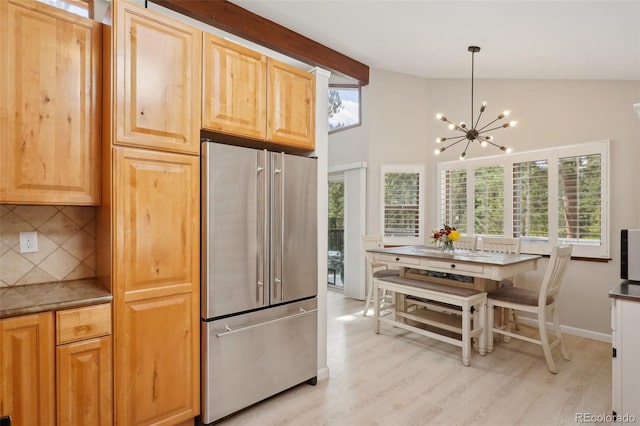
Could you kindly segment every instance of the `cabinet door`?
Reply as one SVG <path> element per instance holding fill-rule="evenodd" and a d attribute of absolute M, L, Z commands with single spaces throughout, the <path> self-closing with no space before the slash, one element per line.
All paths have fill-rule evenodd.
<path fill-rule="evenodd" d="M 43 313 L 0 320 L 0 375 L 1 379 L 0 398 L 0 416 L 10 415 L 13 421 L 12 426 L 53 425 L 55 422 L 55 405 L 54 328 L 53 313 Z"/>
<path fill-rule="evenodd" d="M 117 424 L 149 424 L 154 423 L 172 425 L 199 415 L 199 331 L 192 318 L 198 315 L 198 310 L 194 303 L 194 296 L 189 290 L 183 293 L 163 295 L 163 292 L 154 292 L 153 297 L 139 298 L 133 295 L 122 305 L 118 320 L 120 331 L 117 337 L 116 358 L 117 367 L 116 388 Z M 135 398 L 126 396 L 135 394 Z"/>
<path fill-rule="evenodd" d="M 0 65 L 0 156 L 3 173 L 0 182 L 0 201 L 21 204 L 59 204 L 94 205 L 100 204 L 100 158 L 101 24 L 31 0 L 2 0 L 0 7 L 0 50 L 4 58 Z"/>
<path fill-rule="evenodd" d="M 144 147 L 173 152 L 198 153 L 200 140 L 201 56 L 202 32 L 197 29 L 152 12 L 121 1 L 117 3 L 117 11 L 114 22 L 115 51 L 116 125 L 116 144 Z"/>
<path fill-rule="evenodd" d="M 314 150 L 315 144 L 315 76 L 299 69 L 269 58 L 268 62 L 268 90 L 267 139 L 277 143 L 307 150 Z"/>
<path fill-rule="evenodd" d="M 88 425 L 105 426 L 112 425 L 112 365 L 111 336 L 106 336 L 63 345 L 57 347 L 57 425 Z"/>
<path fill-rule="evenodd" d="M 224 39 L 205 33 L 203 54 L 204 60 L 203 85 L 203 110 L 202 114 L 203 128 L 224 133 L 259 139 L 265 139 L 266 132 L 266 57 L 256 52 Z"/>
<path fill-rule="evenodd" d="M 613 390 L 612 394 L 614 398 L 612 408 L 620 415 L 629 415 L 636 418 L 640 418 L 640 366 L 638 361 L 640 357 L 640 335 L 637 327 L 640 322 L 640 305 L 637 301 L 616 299 L 616 311 L 617 319 L 614 344 L 617 351 L 617 356 L 614 360 L 614 366 L 612 379 Z"/>
<path fill-rule="evenodd" d="M 116 424 L 162 423 L 173 424 L 195 417 L 199 411 L 199 157 L 124 148 L 114 148 L 114 252 L 115 308 Z"/>

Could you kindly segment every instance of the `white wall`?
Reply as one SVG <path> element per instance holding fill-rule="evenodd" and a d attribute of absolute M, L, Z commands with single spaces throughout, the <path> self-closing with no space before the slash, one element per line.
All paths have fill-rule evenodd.
<path fill-rule="evenodd" d="M 591 337 L 605 338 L 610 332 L 608 291 L 619 282 L 620 243 L 619 238 L 620 228 L 640 228 L 640 193 L 636 188 L 640 179 L 640 122 L 632 109 L 632 104 L 640 101 L 640 81 L 475 80 L 476 117 L 479 103 L 485 99 L 489 104 L 482 123 L 505 109 L 512 110 L 511 118 L 520 122 L 516 128 L 499 130 L 494 133 L 497 142 L 512 146 L 516 151 L 522 151 L 608 139 L 611 143 L 611 261 L 607 263 L 572 261 L 567 274 L 561 302 L 561 323 L 566 326 L 595 333 Z M 347 143 L 340 143 L 334 134 L 329 137 L 329 165 L 343 156 L 349 156 L 349 161 L 365 161 L 369 164 L 367 233 L 379 233 L 379 166 L 383 163 L 425 163 L 427 167 L 427 197 L 426 226 L 438 226 L 436 215 L 436 161 L 457 159 L 459 152 L 455 149 L 436 158 L 432 153 L 435 148 L 434 138 L 450 134 L 446 126 L 434 117 L 438 111 L 453 120 L 470 122 L 470 81 L 466 79 L 423 79 L 385 71 L 372 70 L 362 119 L 369 135 L 360 135 Z M 541 278 L 547 263 L 546 258 L 540 262 L 537 272 L 527 275 L 525 282 Z M 492 155 L 491 151 L 475 147 L 468 150 L 468 157 Z M 339 138 L 347 140 L 351 131 L 344 131 Z M 364 157 L 351 158 L 357 154 Z"/>

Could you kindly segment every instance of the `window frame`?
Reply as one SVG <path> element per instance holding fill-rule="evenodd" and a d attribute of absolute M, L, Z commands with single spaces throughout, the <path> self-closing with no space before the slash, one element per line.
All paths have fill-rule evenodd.
<path fill-rule="evenodd" d="M 424 164 L 381 164 L 380 169 L 380 233 L 384 245 L 417 245 L 424 244 L 425 230 L 425 176 L 426 168 Z M 385 175 L 388 173 L 397 173 L 418 174 L 418 235 L 416 236 L 387 236 L 385 232 Z"/>
<path fill-rule="evenodd" d="M 558 236 L 559 178 L 558 168 L 559 160 L 563 158 L 584 156 L 596 154 L 600 156 L 601 195 L 600 200 L 601 216 L 600 243 L 597 247 L 584 244 L 573 244 L 573 257 L 579 257 L 605 259 L 610 259 L 610 140 L 600 141 L 536 150 L 497 156 L 442 162 L 437 163 L 437 202 L 436 211 L 438 219 L 444 217 L 442 210 L 443 201 L 442 180 L 443 172 L 449 170 L 466 170 L 467 199 L 467 229 L 469 234 L 474 235 L 475 199 L 473 192 L 476 168 L 484 166 L 504 166 L 504 223 L 503 236 L 514 236 L 513 214 L 515 201 L 513 187 L 514 181 L 513 170 L 514 164 L 547 160 L 548 164 L 547 196 L 548 200 L 548 238 L 540 242 L 532 242 L 522 237 L 521 253 L 549 255 L 553 246 L 563 243 Z"/>

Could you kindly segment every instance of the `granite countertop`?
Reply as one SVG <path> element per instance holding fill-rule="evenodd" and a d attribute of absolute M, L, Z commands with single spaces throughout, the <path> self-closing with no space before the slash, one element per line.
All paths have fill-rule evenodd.
<path fill-rule="evenodd" d="M 110 302 L 113 297 L 111 293 L 98 283 L 95 278 L 87 279 L 8 287 L 0 288 L 0 319 L 36 313 L 86 306 Z"/>
<path fill-rule="evenodd" d="M 640 302 L 640 281 L 623 281 L 608 293 L 610 298 L 615 298 L 631 300 L 635 301 Z"/>

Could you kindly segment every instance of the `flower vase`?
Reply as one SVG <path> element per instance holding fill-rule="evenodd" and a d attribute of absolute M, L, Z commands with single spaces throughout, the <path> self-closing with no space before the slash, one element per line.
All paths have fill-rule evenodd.
<path fill-rule="evenodd" d="M 452 240 L 443 241 L 441 246 L 443 254 L 446 254 L 453 255 L 455 249 Z"/>

